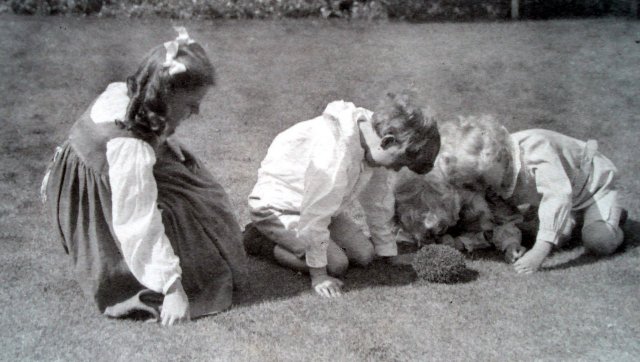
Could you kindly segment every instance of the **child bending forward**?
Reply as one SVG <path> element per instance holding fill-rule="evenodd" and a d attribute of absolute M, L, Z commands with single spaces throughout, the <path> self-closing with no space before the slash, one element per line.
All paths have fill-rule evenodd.
<path fill-rule="evenodd" d="M 587 249 L 599 255 L 607 255 L 613 253 L 623 241 L 623 233 L 619 225 L 627 213 L 621 208 L 615 186 L 617 170 L 611 161 L 598 151 L 596 141 L 592 140 L 585 142 L 550 130 L 532 129 L 509 134 L 507 130 L 489 117 L 463 119 L 455 130 L 457 142 L 443 145 L 443 151 L 438 163 L 453 183 L 464 185 L 478 183 L 494 191 L 510 205 L 521 208 L 527 205 L 537 208 L 538 227 L 534 246 L 514 263 L 517 273 L 530 273 L 536 271 L 553 247 L 567 239 L 571 234 L 577 220 L 582 220 L 582 242 Z"/>
<path fill-rule="evenodd" d="M 278 135 L 271 145 L 258 173 L 258 180 L 249 197 L 252 226 L 275 245 L 273 252 L 276 260 L 283 265 L 299 271 L 310 271 L 312 288 L 320 295 L 330 297 L 340 295 L 343 283 L 337 278 L 346 272 L 350 261 L 360 265 L 368 265 L 375 255 L 389 257 L 397 255 L 397 249 L 392 232 L 392 223 L 394 201 L 388 169 L 398 170 L 405 166 L 422 175 L 431 169 L 440 146 L 439 135 L 435 121 L 424 117 L 420 109 L 413 106 L 408 95 L 389 94 L 375 113 L 342 101 L 331 102 L 321 116 L 297 124 Z M 371 234 L 371 241 L 345 212 L 346 208 L 357 199 L 361 202 Z"/>
<path fill-rule="evenodd" d="M 75 276 L 84 291 L 105 315 L 119 317 L 143 314 L 160 319 L 165 325 L 222 311 L 231 305 L 233 288 L 244 283 L 247 274 L 240 230 L 224 190 L 192 154 L 185 150 L 173 152 L 169 149 L 166 139 L 184 119 L 195 113 L 206 92 L 214 83 L 214 70 L 202 47 L 189 38 L 184 28 L 179 28 L 180 37 L 153 49 L 126 83 L 111 83 L 73 126 L 68 139 L 57 151 L 43 184 L 43 199 L 66 252 L 72 257 Z"/>
<path fill-rule="evenodd" d="M 494 247 L 503 252 L 507 262 L 512 263 L 522 255 L 525 249 L 521 245 L 521 233 L 516 225 L 523 220 L 517 209 L 511 207 L 497 197 L 486 197 L 485 192 L 462 189 L 449 184 L 444 178 L 438 168 L 425 175 L 419 175 L 409 172 L 402 172 L 395 187 L 396 215 L 400 228 L 398 237 L 418 244 L 441 243 L 463 251 L 473 252 L 478 249 Z M 445 128 L 440 124 L 440 129 Z"/>

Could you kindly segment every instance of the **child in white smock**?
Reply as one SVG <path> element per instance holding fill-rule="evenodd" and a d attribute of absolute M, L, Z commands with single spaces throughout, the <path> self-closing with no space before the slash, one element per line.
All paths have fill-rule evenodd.
<path fill-rule="evenodd" d="M 343 282 L 336 278 L 345 273 L 350 262 L 362 265 L 368 265 L 376 255 L 389 258 L 398 254 L 392 229 L 394 202 L 389 169 L 396 171 L 405 166 L 420 174 L 430 171 L 439 149 L 439 135 L 435 120 L 423 116 L 423 112 L 412 104 L 408 94 L 389 94 L 375 113 L 347 102 L 337 101 L 329 104 L 321 116 L 297 124 L 279 134 L 272 143 L 258 173 L 258 180 L 249 197 L 252 227 L 273 244 L 273 255 L 280 264 L 301 271 L 310 271 L 312 288 L 319 294 L 328 297 L 340 295 Z M 346 207 L 358 199 L 364 211 L 371 235 L 370 240 L 345 212 Z M 247 251 L 251 254 L 255 246 L 248 245 L 245 237 Z"/>

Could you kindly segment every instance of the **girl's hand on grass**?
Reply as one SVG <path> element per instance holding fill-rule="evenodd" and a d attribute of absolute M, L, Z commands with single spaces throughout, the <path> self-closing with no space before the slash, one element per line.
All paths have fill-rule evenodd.
<path fill-rule="evenodd" d="M 163 326 L 170 326 L 176 323 L 182 323 L 190 320 L 190 314 L 188 298 L 183 288 L 181 281 L 178 279 L 165 295 L 161 311 L 161 322 Z"/>
<path fill-rule="evenodd" d="M 505 251 L 505 259 L 507 263 L 511 264 L 513 263 L 522 257 L 526 252 L 526 248 L 519 244 L 511 244 L 509 245 L 508 245 Z"/>

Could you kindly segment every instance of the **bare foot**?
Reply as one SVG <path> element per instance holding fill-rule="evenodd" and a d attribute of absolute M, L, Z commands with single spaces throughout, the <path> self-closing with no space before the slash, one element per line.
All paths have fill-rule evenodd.
<path fill-rule="evenodd" d="M 547 257 L 551 250 L 553 244 L 543 241 L 537 241 L 534 245 L 532 249 L 527 252 L 519 259 L 514 263 L 514 267 L 517 273 L 522 274 L 530 274 L 538 270 L 544 259 Z"/>

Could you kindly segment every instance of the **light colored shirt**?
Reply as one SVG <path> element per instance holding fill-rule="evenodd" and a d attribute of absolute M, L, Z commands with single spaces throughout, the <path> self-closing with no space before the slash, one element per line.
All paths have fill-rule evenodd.
<path fill-rule="evenodd" d="M 570 211 L 585 208 L 606 193 L 614 178 L 617 171 L 614 165 L 597 151 L 597 143 L 593 141 L 585 142 L 550 130 L 533 129 L 512 133 L 512 164 L 511 171 L 506 178 L 507 182 L 498 193 L 512 205 L 518 206 L 527 204 L 538 207 L 539 229 L 536 239 L 556 244 L 566 231 L 567 225 L 571 222 Z M 594 157 L 601 158 L 603 162 L 593 163 Z"/>
<path fill-rule="evenodd" d="M 279 134 L 271 144 L 258 172 L 258 180 L 250 196 L 259 198 L 274 208 L 299 212 L 300 218 L 297 227 L 297 236 L 306 244 L 306 262 L 311 267 L 324 267 L 327 263 L 326 251 L 330 237 L 328 228 L 332 217 L 342 212 L 358 198 L 363 209 L 377 255 L 392 256 L 398 254 L 392 231 L 392 221 L 394 205 L 390 172 L 384 168 L 368 166 L 365 161 L 365 153 L 361 143 L 359 120 L 370 120 L 372 112 L 363 108 L 356 108 L 352 103 L 337 101 L 329 104 L 321 116 L 297 124 Z"/>
<path fill-rule="evenodd" d="M 111 189 L 113 229 L 125 262 L 133 274 L 140 283 L 151 290 L 165 294 L 169 288 L 181 275 L 180 263 L 165 233 L 157 203 L 157 187 L 153 172 L 153 167 L 156 161 L 155 152 L 147 142 L 135 138 L 117 137 L 108 141 L 106 155 L 109 166 L 109 181 Z M 95 123 L 113 122 L 124 117 L 128 101 L 126 85 L 122 83 L 112 83 L 94 104 L 90 112 L 91 118 Z"/>

